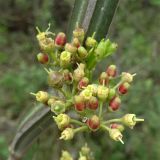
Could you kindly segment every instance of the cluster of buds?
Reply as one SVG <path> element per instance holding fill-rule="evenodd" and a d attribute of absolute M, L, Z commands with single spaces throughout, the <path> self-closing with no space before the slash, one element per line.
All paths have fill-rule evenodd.
<path fill-rule="evenodd" d="M 94 158 L 90 148 L 89 148 L 87 144 L 86 144 L 80 149 L 78 157 L 78 160 L 94 160 Z M 62 151 L 61 155 L 60 160 L 73 160 L 72 155 L 67 151 Z"/>
<path fill-rule="evenodd" d="M 127 94 L 135 75 L 127 72 L 118 73 L 117 66 L 113 64 L 108 66 L 105 71 L 102 72 L 96 81 L 93 81 L 93 72 L 97 63 L 103 59 L 116 51 L 117 44 L 111 42 L 108 38 L 107 40 L 103 39 L 99 42 L 97 42 L 93 35 L 89 37 L 85 37 L 85 32 L 83 28 L 77 27 L 73 32 L 72 41 L 67 43 L 67 37 L 65 33 L 61 32 L 56 35 L 47 29 L 45 32 L 38 31 L 37 39 L 39 43 L 41 51 L 37 56 L 39 62 L 43 64 L 48 77 L 48 85 L 58 92 L 58 96 L 52 95 L 52 93 L 41 91 L 31 94 L 35 96 L 37 101 L 47 105 L 54 114 L 53 118 L 58 127 L 61 131 L 60 139 L 67 140 L 74 138 L 75 134 L 81 131 L 92 131 L 94 132 L 102 129 L 108 132 L 111 139 L 122 142 L 122 132 L 125 126 L 133 128 L 137 122 L 144 120 L 137 118 L 135 114 L 127 114 L 122 117 L 117 119 L 105 120 L 105 116 L 106 112 L 111 113 L 117 112 L 120 108 L 122 101 L 122 96 Z M 77 115 L 77 119 L 70 117 L 68 113 L 72 109 Z M 82 154 L 79 160 L 84 160 L 86 155 Z M 66 154 L 64 151 L 64 157 Z"/>

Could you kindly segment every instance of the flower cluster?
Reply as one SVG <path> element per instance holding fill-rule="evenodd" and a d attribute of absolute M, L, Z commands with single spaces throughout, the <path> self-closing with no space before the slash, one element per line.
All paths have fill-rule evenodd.
<path fill-rule="evenodd" d="M 110 65 L 99 75 L 98 79 L 93 78 L 93 71 L 95 70 L 96 64 L 106 57 L 115 52 L 117 48 L 117 44 L 112 42 L 108 39 L 103 39 L 99 42 L 97 42 L 93 35 L 92 37 L 85 37 L 85 31 L 81 28 L 77 27 L 73 32 L 73 37 L 71 42 L 67 42 L 67 36 L 62 31 L 56 35 L 47 29 L 45 32 L 41 32 L 37 27 L 38 33 L 37 38 L 41 51 L 37 56 L 38 61 L 43 64 L 48 77 L 48 85 L 56 90 L 61 94 L 58 97 L 45 91 L 39 91 L 36 93 L 32 93 L 36 98 L 36 100 L 50 107 L 54 114 L 53 118 L 58 127 L 61 131 L 60 139 L 69 140 L 73 138 L 75 134 L 81 131 L 92 131 L 94 132 L 101 129 L 109 133 L 110 138 L 116 141 L 123 143 L 122 138 L 122 133 L 126 126 L 133 128 L 137 122 L 145 120 L 137 118 L 135 114 L 127 114 L 117 119 L 112 119 L 106 120 L 105 118 L 106 112 L 111 113 L 117 112 L 120 109 L 122 96 L 127 93 L 132 83 L 133 79 L 136 74 L 132 74 L 125 72 L 118 74 L 116 65 Z M 69 116 L 68 112 L 72 110 L 78 115 L 76 119 Z"/>

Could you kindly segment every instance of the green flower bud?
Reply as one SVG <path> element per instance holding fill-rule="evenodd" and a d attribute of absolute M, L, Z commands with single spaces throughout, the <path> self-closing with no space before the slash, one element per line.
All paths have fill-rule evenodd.
<path fill-rule="evenodd" d="M 68 66 L 71 62 L 71 53 L 67 51 L 63 51 L 60 56 L 60 64 L 63 68 L 64 67 Z"/>
<path fill-rule="evenodd" d="M 70 123 L 70 117 L 66 114 L 60 114 L 56 117 L 53 116 L 54 119 L 59 129 L 61 130 L 68 126 Z"/>
<path fill-rule="evenodd" d="M 54 101 L 56 102 L 52 105 L 51 106 L 51 111 L 55 113 L 57 115 L 58 115 L 65 112 L 66 107 L 64 103 L 65 102 L 59 101 Z"/>
<path fill-rule="evenodd" d="M 62 151 L 62 154 L 60 160 L 73 160 L 73 159 L 69 152 L 65 151 Z"/>
<path fill-rule="evenodd" d="M 85 76 L 85 72 L 84 71 L 85 65 L 81 63 L 82 64 L 79 64 L 77 69 L 74 70 L 73 77 L 75 81 L 79 81 Z"/>
<path fill-rule="evenodd" d="M 98 95 L 97 94 L 98 89 L 98 85 L 96 84 L 93 84 L 89 85 L 85 88 L 91 91 L 94 96 Z"/>
<path fill-rule="evenodd" d="M 55 101 L 56 101 L 55 98 L 50 98 L 47 103 L 49 106 L 54 105 Z"/>
<path fill-rule="evenodd" d="M 97 94 L 98 98 L 102 100 L 106 100 L 107 96 L 108 98 L 109 89 L 107 87 L 100 85 L 98 87 Z"/>
<path fill-rule="evenodd" d="M 116 94 L 116 90 L 112 88 L 111 89 L 110 87 L 108 96 L 109 100 L 113 98 L 113 96 L 114 98 Z"/>
<path fill-rule="evenodd" d="M 86 101 L 88 101 L 92 96 L 92 92 L 88 89 L 84 89 L 80 94 L 84 99 Z"/>
<path fill-rule="evenodd" d="M 122 77 L 121 78 L 123 82 L 126 82 L 131 83 L 133 81 L 133 77 L 137 74 L 132 75 L 132 74 L 126 72 L 122 72 Z"/>
<path fill-rule="evenodd" d="M 83 156 L 79 157 L 79 159 L 77 160 L 87 160 L 86 156 Z"/>
<path fill-rule="evenodd" d="M 48 52 L 53 51 L 55 47 L 54 40 L 51 38 L 45 38 L 45 39 L 40 41 L 39 43 L 40 47 L 43 51 Z"/>
<path fill-rule="evenodd" d="M 121 133 L 118 129 L 110 129 L 109 132 L 110 138 L 116 141 L 120 141 L 123 145 L 124 143 L 122 140 L 123 135 Z"/>
<path fill-rule="evenodd" d="M 136 124 L 137 122 L 141 122 L 145 120 L 143 119 L 141 119 L 137 118 L 135 114 L 127 114 L 122 117 L 122 122 L 127 126 L 131 128 L 133 128 Z"/>
<path fill-rule="evenodd" d="M 87 144 L 87 142 L 81 149 L 81 154 L 85 156 L 89 155 L 90 153 L 90 149 Z"/>
<path fill-rule="evenodd" d="M 70 128 L 66 128 L 61 134 L 61 135 L 60 139 L 69 140 L 73 138 L 74 136 L 74 129 Z"/>
<path fill-rule="evenodd" d="M 86 49 L 82 46 L 78 48 L 78 56 L 83 59 L 87 57 L 88 55 L 88 53 Z"/>
<path fill-rule="evenodd" d="M 80 42 L 81 44 L 83 42 L 85 33 L 83 28 L 79 28 L 77 27 L 73 32 L 73 36 L 74 38 L 78 38 L 78 39 Z"/>
<path fill-rule="evenodd" d="M 47 102 L 49 98 L 49 94 L 47 92 L 41 91 L 36 92 L 38 93 L 30 93 L 35 96 L 37 101 L 44 103 L 46 103 Z"/>
<path fill-rule="evenodd" d="M 96 46 L 97 45 L 97 41 L 93 38 L 92 37 L 88 37 L 85 43 L 86 47 L 87 47 L 91 48 Z"/>

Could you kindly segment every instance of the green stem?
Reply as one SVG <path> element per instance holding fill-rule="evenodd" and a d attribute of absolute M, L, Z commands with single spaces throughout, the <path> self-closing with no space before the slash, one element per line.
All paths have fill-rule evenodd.
<path fill-rule="evenodd" d="M 103 103 L 104 102 L 100 101 L 99 113 L 99 117 L 101 120 L 102 116 L 101 118 L 102 115 L 103 107 Z"/>
<path fill-rule="evenodd" d="M 105 121 L 104 120 L 103 124 L 107 124 L 115 122 L 121 122 L 123 120 L 119 119 L 113 119 Z"/>
<path fill-rule="evenodd" d="M 71 119 L 71 123 L 78 124 L 76 125 L 84 126 L 84 123 L 81 122 L 77 120 L 73 119 Z"/>
<path fill-rule="evenodd" d="M 101 124 L 100 128 L 102 128 L 104 130 L 109 132 L 110 130 L 110 128 L 102 124 Z"/>
<path fill-rule="evenodd" d="M 58 64 L 58 61 L 56 57 L 54 52 L 50 52 L 50 55 L 53 61 L 57 64 Z"/>
<path fill-rule="evenodd" d="M 74 133 L 81 132 L 87 130 L 89 128 L 86 126 L 81 126 L 83 127 L 76 128 L 74 131 Z"/>
<path fill-rule="evenodd" d="M 117 89 L 123 82 L 121 79 L 113 88 L 113 89 Z"/>

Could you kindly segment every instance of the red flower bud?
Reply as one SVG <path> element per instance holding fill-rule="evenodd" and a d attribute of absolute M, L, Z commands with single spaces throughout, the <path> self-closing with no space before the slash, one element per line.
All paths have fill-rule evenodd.
<path fill-rule="evenodd" d="M 119 97 L 115 97 L 111 99 L 109 103 L 109 110 L 111 111 L 115 111 L 119 109 L 121 103 L 121 99 Z"/>
<path fill-rule="evenodd" d="M 107 76 L 114 77 L 115 77 L 117 72 L 116 67 L 115 65 L 111 65 L 107 68 L 106 73 L 109 75 Z"/>
<path fill-rule="evenodd" d="M 86 88 L 89 82 L 89 79 L 86 77 L 84 77 L 79 81 L 78 86 L 79 91 L 80 90 L 84 89 L 85 86 Z"/>
<path fill-rule="evenodd" d="M 63 47 L 65 45 L 66 41 L 66 37 L 65 33 L 61 32 L 59 32 L 56 37 L 55 40 L 55 45 L 58 47 Z"/>
<path fill-rule="evenodd" d="M 79 40 L 77 39 L 79 38 L 74 38 L 72 42 L 73 46 L 74 46 L 78 48 L 82 45 L 81 44 Z"/>
<path fill-rule="evenodd" d="M 87 104 L 88 108 L 93 109 L 91 110 L 96 110 L 98 108 L 99 104 L 98 99 L 96 97 L 92 96 Z"/>
<path fill-rule="evenodd" d="M 79 96 L 75 96 L 74 99 L 74 105 L 76 110 L 79 111 L 83 111 L 86 107 L 85 103 L 83 99 L 83 97 Z"/>
<path fill-rule="evenodd" d="M 121 84 L 118 89 L 119 93 L 122 94 L 126 94 L 127 93 L 130 86 L 130 84 L 126 82 L 126 83 Z"/>
<path fill-rule="evenodd" d="M 47 64 L 49 60 L 49 59 L 48 55 L 43 53 L 39 53 L 37 56 L 38 61 L 42 64 Z"/>
<path fill-rule="evenodd" d="M 94 115 L 89 119 L 88 119 L 87 123 L 89 127 L 92 131 L 96 131 L 99 127 L 100 125 L 100 121 L 98 116 Z"/>
<path fill-rule="evenodd" d="M 105 84 L 103 85 L 107 85 L 109 81 L 109 78 L 106 72 L 102 72 L 99 78 L 99 82 L 101 85 Z"/>

